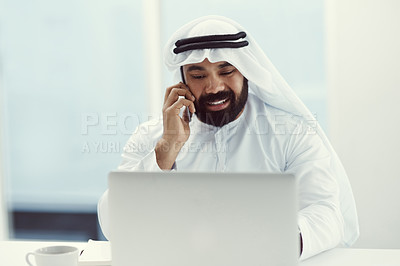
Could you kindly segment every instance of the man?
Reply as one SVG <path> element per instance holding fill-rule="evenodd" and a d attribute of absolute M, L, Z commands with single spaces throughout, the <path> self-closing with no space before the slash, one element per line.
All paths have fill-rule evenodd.
<path fill-rule="evenodd" d="M 352 191 L 343 167 L 322 130 L 309 111 L 293 92 L 277 71 L 251 36 L 237 23 L 224 17 L 210 16 L 197 19 L 185 25 L 172 36 L 166 45 L 164 56 L 167 67 L 174 72 L 176 80 L 180 82 L 166 89 L 163 108 L 163 121 L 150 121 L 139 126 L 128 142 L 122 155 L 123 159 L 119 169 L 131 171 L 141 170 L 149 171 L 172 170 L 181 171 L 280 172 L 293 173 L 299 181 L 299 200 L 298 225 L 301 235 L 303 259 L 338 245 L 350 246 L 358 237 L 358 221 Z M 99 203 L 99 216 L 103 231 L 107 234 L 107 192 Z M 186 110 L 180 115 L 182 109 Z"/>

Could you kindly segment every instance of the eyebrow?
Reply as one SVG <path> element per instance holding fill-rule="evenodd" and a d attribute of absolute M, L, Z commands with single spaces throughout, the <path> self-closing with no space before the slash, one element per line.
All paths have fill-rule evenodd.
<path fill-rule="evenodd" d="M 196 65 L 193 65 L 188 67 L 187 72 L 199 70 L 197 71 L 204 71 L 205 69 L 204 67 Z M 228 66 L 232 66 L 233 65 L 227 62 L 226 62 L 224 63 L 223 63 L 219 65 L 218 66 L 219 69 L 221 69 Z"/>
<path fill-rule="evenodd" d="M 218 66 L 219 69 L 229 66 L 231 66 L 233 65 L 227 62 L 226 62 L 224 63 L 223 63 L 219 65 Z"/>
<path fill-rule="evenodd" d="M 188 72 L 198 70 L 202 71 L 206 69 L 205 68 L 200 66 L 194 65 L 190 66 L 189 66 L 187 70 Z"/>

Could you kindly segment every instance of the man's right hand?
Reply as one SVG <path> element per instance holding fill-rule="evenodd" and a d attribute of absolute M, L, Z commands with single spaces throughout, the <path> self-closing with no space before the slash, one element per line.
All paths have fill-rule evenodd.
<path fill-rule="evenodd" d="M 157 162 L 160 168 L 164 170 L 170 170 L 172 167 L 181 149 L 190 136 L 189 119 L 187 112 L 184 112 L 183 118 L 179 116 L 181 107 L 188 108 L 192 115 L 195 111 L 194 102 L 195 98 L 186 85 L 181 82 L 166 89 L 163 108 L 163 135 L 157 144 L 155 149 Z"/>

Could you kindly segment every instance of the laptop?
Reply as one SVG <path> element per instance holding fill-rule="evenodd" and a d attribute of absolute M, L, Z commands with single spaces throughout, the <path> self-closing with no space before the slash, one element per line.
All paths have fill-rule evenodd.
<path fill-rule="evenodd" d="M 113 266 L 252 266 L 256 265 L 293 266 L 298 264 L 299 248 L 299 238 L 297 228 L 297 199 L 296 182 L 294 176 L 285 174 L 247 173 L 237 173 L 129 172 L 110 172 L 109 177 L 109 192 L 110 236 Z"/>

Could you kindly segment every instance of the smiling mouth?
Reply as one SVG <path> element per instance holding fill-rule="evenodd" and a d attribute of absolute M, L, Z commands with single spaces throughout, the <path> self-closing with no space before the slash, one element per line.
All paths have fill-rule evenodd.
<path fill-rule="evenodd" d="M 228 98 L 222 100 L 211 102 L 207 102 L 208 105 L 214 106 L 218 105 L 223 104 L 228 101 Z"/>
<path fill-rule="evenodd" d="M 224 109 L 229 105 L 230 101 L 229 97 L 224 99 L 216 101 L 210 101 L 206 102 L 207 104 L 207 109 L 210 111 L 219 111 Z"/>

